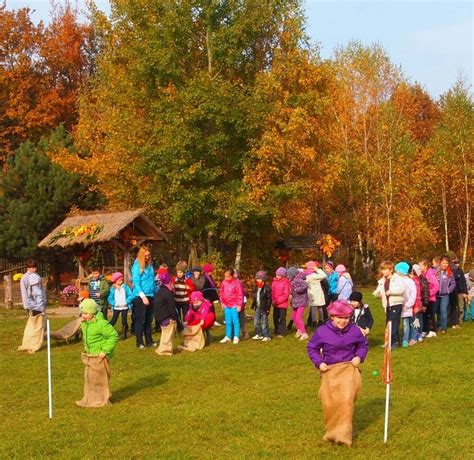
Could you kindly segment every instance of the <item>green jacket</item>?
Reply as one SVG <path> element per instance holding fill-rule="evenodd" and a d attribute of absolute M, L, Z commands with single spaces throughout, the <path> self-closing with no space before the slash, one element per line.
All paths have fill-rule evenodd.
<path fill-rule="evenodd" d="M 118 340 L 118 334 L 112 325 L 106 320 L 101 312 L 99 312 L 89 321 L 83 321 L 81 325 L 85 349 L 88 354 L 93 356 L 97 356 L 102 352 L 106 353 L 107 357 L 112 357 Z"/>

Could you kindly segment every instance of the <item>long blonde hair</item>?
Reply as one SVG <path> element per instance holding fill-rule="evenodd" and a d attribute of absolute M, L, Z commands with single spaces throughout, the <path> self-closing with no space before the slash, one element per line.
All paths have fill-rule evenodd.
<path fill-rule="evenodd" d="M 140 272 L 143 273 L 147 264 L 146 265 L 145 254 L 146 252 L 150 252 L 150 249 L 146 246 L 141 246 L 137 254 L 137 260 L 140 268 Z M 151 263 L 151 259 L 150 262 L 148 263 Z"/>

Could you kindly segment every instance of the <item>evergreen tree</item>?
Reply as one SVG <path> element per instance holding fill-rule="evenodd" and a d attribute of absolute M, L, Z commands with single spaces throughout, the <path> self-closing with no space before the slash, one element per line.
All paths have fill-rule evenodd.
<path fill-rule="evenodd" d="M 49 139 L 43 140 L 36 145 L 30 141 L 23 143 L 17 150 L 15 155 L 8 158 L 4 174 L 0 178 L 0 257 L 17 258 L 35 255 L 38 251 L 37 244 L 44 236 L 62 221 L 72 206 L 76 206 L 83 209 L 91 209 L 99 204 L 100 200 L 96 193 L 90 191 L 90 184 L 82 183 L 80 175 L 66 171 L 63 167 L 52 163 L 47 154 L 51 148 L 59 148 L 72 149 L 71 140 L 62 127 L 54 132 Z"/>

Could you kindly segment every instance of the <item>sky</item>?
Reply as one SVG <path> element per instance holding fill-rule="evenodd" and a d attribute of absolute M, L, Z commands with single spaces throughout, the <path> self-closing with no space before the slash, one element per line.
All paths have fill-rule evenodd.
<path fill-rule="evenodd" d="M 435 98 L 449 89 L 461 74 L 470 86 L 473 82 L 473 2 L 450 0 L 419 0 L 415 1 L 405 0 L 394 1 L 386 0 L 353 0 L 306 0 L 307 31 L 313 43 L 319 43 L 322 58 L 330 58 L 336 46 L 343 46 L 353 39 L 360 40 L 365 46 L 377 42 L 383 46 L 394 64 L 401 66 L 405 75 L 412 82 L 418 82 Z M 7 0 L 7 9 L 14 9 L 25 6 L 35 10 L 34 19 L 47 21 L 50 9 L 50 0 Z M 109 4 L 107 0 L 95 0 L 98 7 L 105 11 L 109 11 Z M 84 8 L 85 0 L 78 0 L 79 8 Z"/>

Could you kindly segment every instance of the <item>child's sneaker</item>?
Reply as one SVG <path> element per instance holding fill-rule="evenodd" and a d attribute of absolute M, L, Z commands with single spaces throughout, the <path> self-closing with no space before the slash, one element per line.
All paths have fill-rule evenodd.
<path fill-rule="evenodd" d="M 309 337 L 307 333 L 305 333 L 303 334 L 299 337 L 300 342 L 301 341 L 303 341 L 308 339 Z"/>
<path fill-rule="evenodd" d="M 418 343 L 422 343 L 424 339 L 422 338 L 424 337 L 420 337 L 417 339 Z"/>
<path fill-rule="evenodd" d="M 426 332 L 422 332 L 421 337 L 423 338 L 427 337 L 427 333 Z"/>
<path fill-rule="evenodd" d="M 295 335 L 295 338 L 300 338 L 302 334 L 301 333 L 300 331 L 297 331 Z"/>
<path fill-rule="evenodd" d="M 222 343 L 226 343 L 231 341 L 232 340 L 228 337 L 226 336 L 219 342 Z"/>
<path fill-rule="evenodd" d="M 271 337 L 264 337 L 262 340 L 262 342 L 266 342 L 271 341 Z"/>
<path fill-rule="evenodd" d="M 239 344 L 240 340 L 239 337 L 235 336 L 233 339 L 233 343 L 234 345 Z"/>
<path fill-rule="evenodd" d="M 412 338 L 409 342 L 409 346 L 412 346 L 416 344 L 417 342 L 417 340 L 413 339 Z"/>
<path fill-rule="evenodd" d="M 217 321 L 215 321 L 214 324 L 215 327 L 219 327 L 222 325 Z"/>
<path fill-rule="evenodd" d="M 258 334 L 257 334 L 251 338 L 253 339 L 251 340 L 262 340 L 263 338 L 264 337 Z"/>
<path fill-rule="evenodd" d="M 437 333 L 433 331 L 430 331 L 426 336 L 426 338 L 430 338 L 437 337 Z"/>
<path fill-rule="evenodd" d="M 409 342 L 405 340 L 403 340 L 402 345 L 403 348 L 407 348 L 409 346 Z"/>

